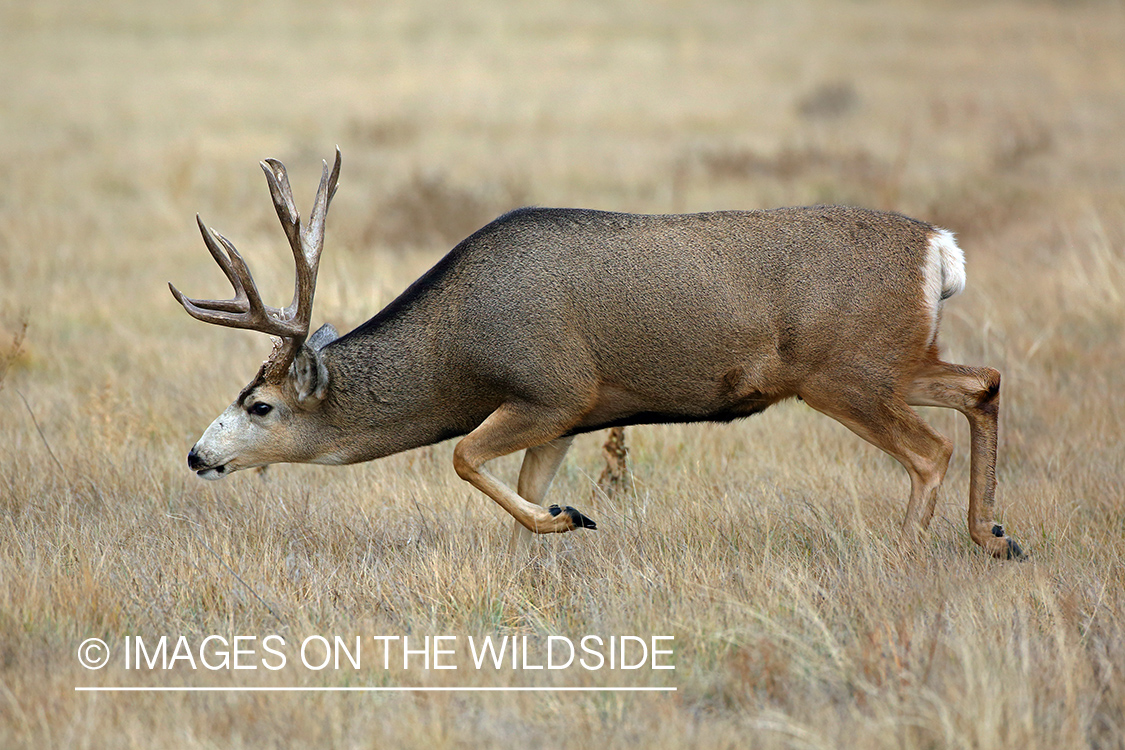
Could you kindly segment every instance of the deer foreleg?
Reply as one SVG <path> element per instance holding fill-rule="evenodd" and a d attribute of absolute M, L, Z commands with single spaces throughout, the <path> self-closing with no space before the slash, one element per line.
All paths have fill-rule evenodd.
<path fill-rule="evenodd" d="M 499 408 L 474 430 L 458 443 L 454 451 L 454 466 L 460 476 L 494 500 L 522 526 L 533 533 L 561 533 L 577 528 L 596 528 L 596 523 L 573 508 L 555 505 L 545 508 L 515 492 L 485 469 L 483 464 L 493 459 L 525 448 L 542 449 L 533 460 L 533 468 L 528 469 L 527 485 L 533 490 L 540 484 L 537 500 L 541 500 L 570 442 L 565 437 L 562 444 L 555 442 L 553 449 L 546 446 L 566 431 L 566 420 L 557 413 L 545 413 L 527 404 L 506 403 Z M 523 470 L 519 486 L 524 487 Z"/>
<path fill-rule="evenodd" d="M 541 506 L 553 480 L 573 440 L 573 437 L 562 437 L 526 450 L 517 485 L 517 491 L 520 496 L 530 502 Z M 531 533 L 518 521 L 514 521 L 509 546 L 509 553 L 513 555 L 521 544 L 525 545 L 530 541 Z"/>

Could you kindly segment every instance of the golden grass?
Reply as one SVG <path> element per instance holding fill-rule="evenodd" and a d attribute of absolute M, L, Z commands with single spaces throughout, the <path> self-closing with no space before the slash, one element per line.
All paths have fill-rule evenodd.
<path fill-rule="evenodd" d="M 258 5 L 38 2 L 0 7 L 0 536 L 0 747 L 485 746 L 1122 748 L 1125 744 L 1125 221 L 1125 13 L 1119 3 L 708 3 L 456 3 Z M 999 503 L 1003 522 L 1033 555 L 1024 565 L 985 560 L 966 536 L 967 430 L 959 415 L 928 413 L 958 446 L 930 537 L 920 549 L 898 549 L 907 478 L 892 460 L 798 403 L 736 425 L 630 428 L 631 490 L 611 503 L 594 495 L 601 435 L 579 438 L 553 492 L 598 519 L 599 531 L 536 540 L 533 559 L 514 570 L 505 554 L 510 520 L 452 473 L 449 444 L 348 468 L 282 466 L 202 484 L 184 466 L 185 451 L 269 352 L 264 337 L 199 325 L 181 312 L 164 283 L 204 297 L 227 293 L 191 224 L 196 210 L 243 249 L 270 300 L 285 299 L 292 270 L 255 161 L 273 155 L 288 163 L 301 206 L 310 199 L 320 160 L 339 142 L 345 155 L 317 297 L 317 318 L 346 328 L 364 321 L 474 226 L 519 202 L 652 212 L 839 201 L 903 210 L 956 230 L 969 257 L 969 290 L 948 306 L 942 336 L 950 358 L 1004 372 Z M 120 649 L 126 636 L 271 635 L 444 635 L 477 636 L 675 635 L 674 672 L 536 672 L 390 669 L 365 658 L 362 670 L 252 672 L 82 670 L 75 651 L 90 636 Z M 677 687 L 676 693 L 75 694 L 75 685 L 403 685 L 493 687 L 519 685 Z M 512 479 L 518 456 L 498 468 Z"/>

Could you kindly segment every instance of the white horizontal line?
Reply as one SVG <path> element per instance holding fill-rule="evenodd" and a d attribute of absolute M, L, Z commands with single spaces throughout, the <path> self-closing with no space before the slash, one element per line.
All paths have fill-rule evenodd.
<path fill-rule="evenodd" d="M 677 691 L 677 687 L 557 687 L 539 686 L 517 687 L 354 687 L 347 686 L 277 687 L 166 686 L 125 686 L 115 687 L 77 686 L 73 689 L 77 692 L 673 692 Z"/>

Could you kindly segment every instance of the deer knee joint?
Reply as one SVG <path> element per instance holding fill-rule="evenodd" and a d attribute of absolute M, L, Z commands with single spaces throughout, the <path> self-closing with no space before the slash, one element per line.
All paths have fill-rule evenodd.
<path fill-rule="evenodd" d="M 480 462 L 474 462 L 465 455 L 466 451 L 462 449 L 461 443 L 454 449 L 453 460 L 453 464 L 456 472 L 462 480 L 469 481 L 472 476 L 478 473 Z"/>
<path fill-rule="evenodd" d="M 981 382 L 982 388 L 978 397 L 977 404 L 978 408 L 991 411 L 995 411 L 998 407 L 1001 378 L 1000 372 L 992 368 L 981 368 Z"/>

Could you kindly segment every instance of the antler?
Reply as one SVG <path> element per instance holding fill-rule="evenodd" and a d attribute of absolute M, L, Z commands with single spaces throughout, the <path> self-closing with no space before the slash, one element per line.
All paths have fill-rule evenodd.
<path fill-rule="evenodd" d="M 261 162 L 277 213 L 292 248 L 296 267 L 296 277 L 293 301 L 285 308 L 270 307 L 263 303 L 247 264 L 229 240 L 205 226 L 197 214 L 197 222 L 207 248 L 233 287 L 236 296 L 228 300 L 203 300 L 186 297 L 169 282 L 169 288 L 176 299 L 192 317 L 208 323 L 263 332 L 281 338 L 263 367 L 263 373 L 268 380 L 284 377 L 309 332 L 313 299 L 323 242 L 326 213 L 337 188 L 342 154 L 337 146 L 334 165 L 330 170 L 326 161 L 309 222 L 302 228 L 284 165 L 273 158 Z"/>

